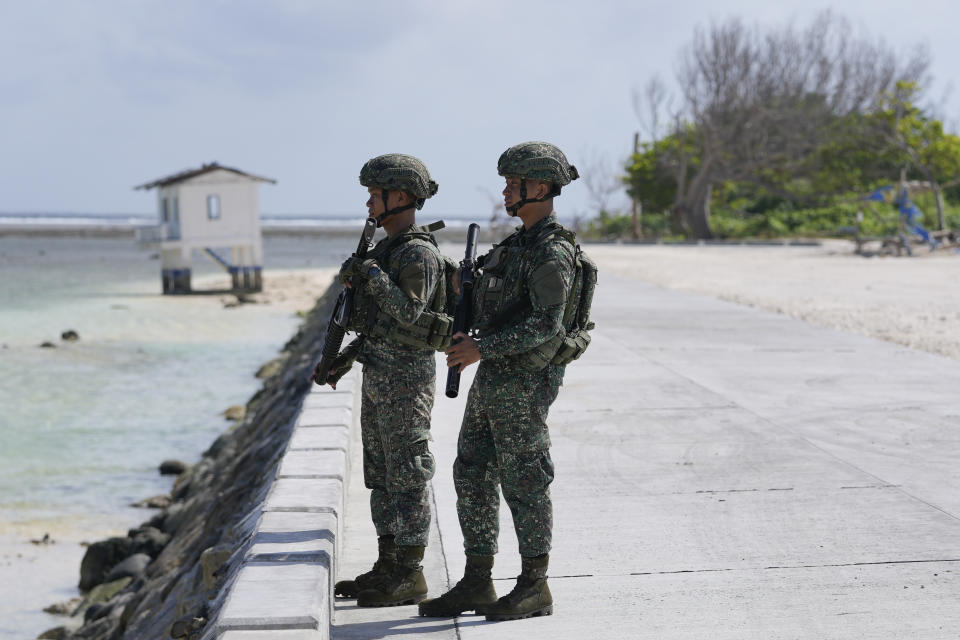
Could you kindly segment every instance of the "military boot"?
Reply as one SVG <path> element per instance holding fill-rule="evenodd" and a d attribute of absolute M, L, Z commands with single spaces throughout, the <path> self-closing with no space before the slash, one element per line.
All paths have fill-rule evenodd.
<path fill-rule="evenodd" d="M 334 595 L 346 598 L 356 598 L 360 591 L 373 587 L 379 579 L 392 572 L 397 559 L 397 548 L 393 534 L 378 537 L 379 555 L 371 570 L 359 575 L 353 580 L 346 580 L 338 581 L 334 587 Z"/>
<path fill-rule="evenodd" d="M 480 606 L 494 603 L 497 599 L 491 577 L 491 573 L 494 560 L 493 556 L 472 556 L 468 554 L 463 578 L 451 589 L 438 598 L 428 599 L 421 602 L 418 608 L 420 616 L 435 617 L 456 617 L 465 611 L 475 610 Z"/>
<path fill-rule="evenodd" d="M 553 614 L 553 601 L 547 582 L 548 553 L 534 558 L 522 557 L 522 572 L 513 590 L 495 603 L 477 608 L 477 613 L 485 615 L 487 620 L 495 621 L 510 620 Z"/>
<path fill-rule="evenodd" d="M 358 594 L 357 603 L 359 607 L 372 607 L 395 606 L 416 603 L 424 599 L 428 591 L 420 563 L 423 558 L 425 546 L 397 546 L 397 561 L 390 573 L 384 576 L 371 587 L 363 590 Z"/>

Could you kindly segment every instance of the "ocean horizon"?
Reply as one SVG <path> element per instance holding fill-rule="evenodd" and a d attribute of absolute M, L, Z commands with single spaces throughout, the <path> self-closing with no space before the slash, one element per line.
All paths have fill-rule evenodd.
<path fill-rule="evenodd" d="M 106 227 L 132 230 L 138 227 L 157 225 L 158 221 L 156 214 L 99 213 L 77 212 L 0 212 L 0 228 L 35 227 L 55 229 L 65 229 L 89 227 Z M 358 220 L 362 221 L 364 213 L 361 209 L 355 214 L 340 213 L 333 214 L 261 214 L 261 226 L 265 231 L 295 227 L 300 228 L 334 228 L 338 229 L 358 227 Z M 426 213 L 421 215 L 425 222 L 442 219 L 450 227 L 465 228 L 472 222 L 489 222 L 489 215 L 475 217 L 433 215 Z"/>

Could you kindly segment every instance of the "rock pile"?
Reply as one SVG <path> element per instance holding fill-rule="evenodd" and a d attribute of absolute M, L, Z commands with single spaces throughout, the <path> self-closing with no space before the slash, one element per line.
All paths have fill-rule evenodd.
<path fill-rule="evenodd" d="M 173 638 L 213 638 L 212 620 L 221 603 L 218 596 L 235 575 L 260 515 L 260 507 L 270 487 L 291 432 L 302 397 L 310 390 L 310 377 L 322 346 L 322 337 L 335 297 L 328 289 L 283 349 L 283 365 L 273 372 L 247 404 L 244 417 L 215 440 L 197 463 L 182 470 L 171 492 L 169 505 L 124 537 L 111 538 L 91 544 L 81 564 L 80 585 L 86 596 L 66 625 L 45 631 L 40 637 L 61 640 L 147 640 Z"/>

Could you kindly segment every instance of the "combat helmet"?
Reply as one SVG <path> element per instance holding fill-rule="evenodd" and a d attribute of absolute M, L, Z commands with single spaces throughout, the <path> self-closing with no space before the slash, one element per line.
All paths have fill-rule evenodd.
<path fill-rule="evenodd" d="M 575 166 L 571 165 L 561 150 L 554 145 L 544 142 L 531 141 L 519 144 L 509 148 L 501 154 L 497 166 L 498 174 L 507 178 L 520 178 L 520 200 L 508 208 L 509 214 L 515 216 L 520 208 L 527 203 L 544 201 L 560 194 L 562 187 L 579 178 L 579 174 Z M 526 196 L 526 179 L 541 180 L 552 184 L 551 191 L 542 198 L 529 200 Z"/>
<path fill-rule="evenodd" d="M 391 190 L 400 190 L 411 194 L 415 199 L 414 203 L 405 206 L 387 210 L 377 218 L 378 227 L 384 218 L 411 208 L 422 209 L 426 199 L 436 194 L 438 190 L 438 184 L 432 180 L 425 164 L 416 157 L 403 154 L 385 154 L 371 159 L 362 166 L 359 178 L 360 184 L 365 187 L 379 187 L 382 191 L 382 197 L 385 207 L 387 200 L 387 192 Z"/>

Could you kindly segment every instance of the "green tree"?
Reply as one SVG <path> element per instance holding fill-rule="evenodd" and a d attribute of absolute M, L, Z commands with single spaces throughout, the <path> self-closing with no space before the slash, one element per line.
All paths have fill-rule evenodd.
<path fill-rule="evenodd" d="M 830 175 L 824 171 L 820 150 L 838 136 L 837 131 L 862 123 L 855 116 L 870 112 L 897 81 L 910 82 L 922 76 L 927 64 L 922 53 L 902 60 L 885 44 L 854 36 L 848 22 L 826 11 L 801 30 L 791 25 L 771 30 L 749 29 L 736 19 L 695 32 L 693 40 L 682 54 L 677 80 L 683 91 L 683 107 L 671 118 L 675 125 L 664 153 L 658 153 L 656 138 L 652 144 L 659 171 L 651 171 L 642 158 L 634 163 L 643 176 L 630 177 L 631 188 L 638 189 L 653 176 L 672 176 L 675 188 L 673 210 L 688 234 L 698 238 L 711 238 L 710 208 L 715 187 L 730 182 L 750 182 L 781 198 L 815 202 L 821 197 L 815 183 L 825 184 Z"/>
<path fill-rule="evenodd" d="M 627 161 L 625 180 L 628 195 L 639 202 L 644 212 L 644 226 L 657 235 L 670 234 L 684 234 L 683 221 L 674 213 L 677 196 L 678 177 L 696 171 L 696 159 L 692 157 L 694 150 L 692 146 L 676 135 L 670 135 L 658 141 L 643 143 L 638 153 L 632 154 Z"/>

